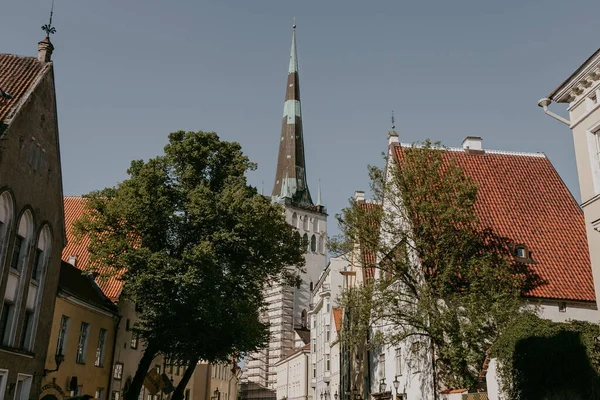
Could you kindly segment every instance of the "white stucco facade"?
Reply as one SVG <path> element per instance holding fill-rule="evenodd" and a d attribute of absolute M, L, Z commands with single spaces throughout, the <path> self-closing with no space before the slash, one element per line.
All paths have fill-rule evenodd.
<path fill-rule="evenodd" d="M 308 400 L 312 399 L 312 391 L 308 382 L 308 378 L 310 351 L 307 345 L 297 350 L 291 355 L 275 364 L 277 373 L 276 396 L 277 400 L 281 400 L 285 399 L 289 400 L 298 399 Z"/>
<path fill-rule="evenodd" d="M 310 315 L 311 329 L 311 356 L 310 379 L 313 398 L 317 400 L 335 400 L 335 396 L 340 394 L 340 350 L 337 341 L 336 310 L 337 299 L 341 291 L 344 278 L 340 272 L 347 269 L 348 262 L 340 257 L 333 257 L 315 285 L 312 295 Z M 341 318 L 341 311 L 337 311 L 338 326 Z"/>

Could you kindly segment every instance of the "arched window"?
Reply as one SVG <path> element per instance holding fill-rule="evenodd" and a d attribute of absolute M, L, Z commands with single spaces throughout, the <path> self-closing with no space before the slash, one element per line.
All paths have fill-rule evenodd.
<path fill-rule="evenodd" d="M 10 192 L 4 191 L 0 196 L 0 278 L 4 269 L 4 268 L 12 224 L 14 216 L 13 204 L 13 200 Z"/>
<path fill-rule="evenodd" d="M 310 248 L 312 252 L 316 252 L 316 236 L 313 234 L 311 237 Z"/>
<path fill-rule="evenodd" d="M 313 218 L 313 230 L 316 234 L 318 231 L 318 224 L 319 226 L 318 221 L 319 221 L 318 218 Z"/>
<path fill-rule="evenodd" d="M 296 213 L 294 212 L 292 216 L 292 226 L 295 228 L 299 227 L 298 226 L 298 217 Z"/>
<path fill-rule="evenodd" d="M 303 242 L 306 247 L 307 245 L 307 252 L 308 250 L 309 242 L 308 235 L 305 233 L 303 236 Z"/>
<path fill-rule="evenodd" d="M 38 321 L 41 303 L 41 293 L 43 293 L 43 289 L 46 273 L 51 251 L 52 239 L 51 231 L 49 225 L 44 225 L 39 234 L 36 245 L 34 247 L 33 259 L 31 277 L 27 299 L 23 299 L 26 303 L 26 307 L 25 318 L 23 322 L 23 327 L 19 344 L 22 349 L 27 350 L 32 350 Z"/>
<path fill-rule="evenodd" d="M 303 219 L 303 229 L 306 231 L 310 230 L 309 229 L 309 219 L 308 215 L 305 215 Z"/>
<path fill-rule="evenodd" d="M 33 217 L 30 210 L 26 210 L 22 215 L 19 221 L 18 229 L 13 246 L 13 249 L 11 261 L 11 268 L 12 268 L 20 272 L 26 264 L 27 250 L 29 247 L 32 239 L 34 226 L 33 223 Z"/>

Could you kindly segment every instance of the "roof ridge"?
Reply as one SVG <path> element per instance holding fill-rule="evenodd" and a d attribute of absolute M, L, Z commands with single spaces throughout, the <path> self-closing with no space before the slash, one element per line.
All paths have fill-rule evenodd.
<path fill-rule="evenodd" d="M 488 154 L 495 154 L 517 156 L 521 156 L 541 158 L 547 158 L 546 154 L 542 152 L 530 152 L 516 151 L 502 150 L 488 149 L 484 149 L 484 152 Z M 460 147 L 436 146 L 432 146 L 433 149 L 437 149 L 446 150 L 453 152 L 465 152 L 465 148 Z M 400 147 L 409 148 L 413 147 L 413 144 L 405 143 L 400 143 Z M 415 147 L 420 148 L 424 146 L 419 144 Z"/>

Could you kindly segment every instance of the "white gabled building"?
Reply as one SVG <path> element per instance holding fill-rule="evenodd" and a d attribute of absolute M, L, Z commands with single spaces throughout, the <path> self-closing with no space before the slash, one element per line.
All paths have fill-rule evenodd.
<path fill-rule="evenodd" d="M 311 331 L 311 357 L 310 380 L 313 391 L 312 395 L 315 400 L 337 400 L 340 396 L 340 347 L 337 341 L 338 337 L 337 333 L 341 328 L 342 312 L 340 308 L 336 307 L 338 297 L 343 287 L 344 278 L 341 272 L 348 270 L 348 262 L 342 257 L 333 257 L 315 285 L 312 294 L 310 314 Z"/>
<path fill-rule="evenodd" d="M 546 156 L 541 153 L 512 152 L 483 149 L 481 137 L 467 137 L 460 148 L 449 148 L 444 157 L 452 157 L 479 186 L 476 207 L 481 224 L 510 239 L 515 243 L 515 258 L 531 265 L 545 283 L 531 290 L 524 298 L 524 305 L 530 301 L 540 307 L 540 317 L 563 323 L 568 319 L 596 322 L 598 314 L 583 212 Z M 429 345 L 423 338 L 370 352 L 370 397 L 376 400 L 396 399 L 429 400 L 434 398 Z M 501 399 L 496 369 L 496 360 L 491 359 L 487 368 L 485 382 L 490 400 Z M 412 145 L 399 144 L 397 134 L 391 134 L 389 142 L 388 156 L 393 169 L 401 162 L 404 149 Z M 439 399 L 451 399 L 458 398 L 467 391 L 458 388 L 439 392 Z M 375 275 L 376 279 L 382 270 L 377 270 Z"/>

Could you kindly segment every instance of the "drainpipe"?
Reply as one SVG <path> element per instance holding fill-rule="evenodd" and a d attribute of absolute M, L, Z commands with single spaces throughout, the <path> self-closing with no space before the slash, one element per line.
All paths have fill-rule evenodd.
<path fill-rule="evenodd" d="M 106 395 L 106 399 L 110 399 L 112 392 L 113 374 L 113 370 L 117 345 L 117 340 L 119 327 L 122 316 L 117 314 L 115 318 L 116 320 L 114 331 L 114 336 L 112 349 L 111 354 L 110 369 L 109 374 L 108 385 Z"/>
<path fill-rule="evenodd" d="M 543 108 L 544 113 L 564 124 L 568 125 L 569 127 L 572 123 L 568 120 L 550 111 L 548 108 L 552 101 L 548 98 L 543 98 L 538 101 L 538 106 L 542 108 Z"/>

